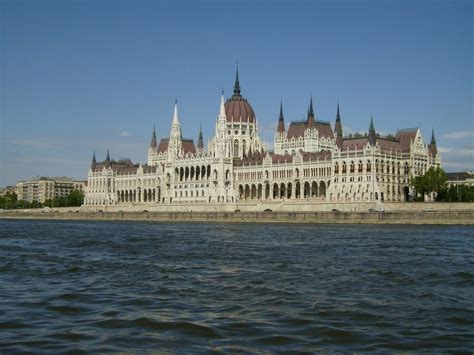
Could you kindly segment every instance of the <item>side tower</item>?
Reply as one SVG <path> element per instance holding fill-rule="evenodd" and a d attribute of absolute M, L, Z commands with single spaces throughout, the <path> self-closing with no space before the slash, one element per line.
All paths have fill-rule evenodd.
<path fill-rule="evenodd" d="M 148 165 L 152 166 L 157 164 L 157 155 L 158 151 L 157 148 L 158 148 L 156 135 L 156 131 L 155 126 L 154 126 L 150 145 L 148 151 Z"/>
<path fill-rule="evenodd" d="M 282 146 L 285 141 L 287 138 L 286 130 L 285 127 L 283 110 L 282 105 L 282 101 L 280 104 L 280 110 L 277 128 L 277 130 L 274 137 L 274 150 L 275 154 L 283 154 L 283 148 Z"/>
<path fill-rule="evenodd" d="M 178 114 L 178 109 L 177 100 L 175 100 L 175 103 L 172 123 L 168 146 L 168 161 L 173 160 L 182 155 L 182 134 L 181 125 L 179 121 Z"/>

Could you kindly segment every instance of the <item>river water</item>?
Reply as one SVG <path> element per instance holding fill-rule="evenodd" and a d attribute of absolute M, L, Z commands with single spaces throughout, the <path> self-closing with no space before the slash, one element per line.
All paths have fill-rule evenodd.
<path fill-rule="evenodd" d="M 388 226 L 276 225 L 116 222 L 18 221 L 0 220 L 0 352 L 30 351 L 47 353 L 69 351 L 81 352 L 136 351 L 153 350 L 190 353 L 209 352 L 237 352 L 438 351 L 472 351 L 474 347 L 474 228 L 469 226 Z"/>

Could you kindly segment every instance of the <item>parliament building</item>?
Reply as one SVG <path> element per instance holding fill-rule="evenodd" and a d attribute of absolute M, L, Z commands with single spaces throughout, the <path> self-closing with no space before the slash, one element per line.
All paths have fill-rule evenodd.
<path fill-rule="evenodd" d="M 193 140 L 183 138 L 177 102 L 175 102 L 169 137 L 158 139 L 154 128 L 149 148 L 147 164 L 135 164 L 129 160 L 112 160 L 108 151 L 105 161 L 96 161 L 95 152 L 89 169 L 84 206 L 132 206 L 192 204 L 233 204 L 248 201 L 253 202 L 278 200 L 282 202 L 300 200 L 319 202 L 406 202 L 413 193 L 409 184 L 410 177 L 423 175 L 431 166 L 439 167 L 441 163 L 433 131 L 430 144 L 425 144 L 419 128 L 398 130 L 394 135 L 383 136 L 377 133 L 372 117 L 367 134 L 343 135 L 342 122 L 338 104 L 336 112 L 334 126 L 316 117 L 311 98 L 306 120 L 292 122 L 286 126 L 282 105 L 274 138 L 274 151 L 267 151 L 259 136 L 257 117 L 250 103 L 242 96 L 237 69 L 233 95 L 226 100 L 222 94 L 214 135 L 205 148 L 201 130 L 196 145 Z"/>

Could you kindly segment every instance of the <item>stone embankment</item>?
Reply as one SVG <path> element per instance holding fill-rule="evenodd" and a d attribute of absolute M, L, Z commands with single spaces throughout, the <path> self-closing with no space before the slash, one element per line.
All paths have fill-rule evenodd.
<path fill-rule="evenodd" d="M 375 211 L 352 211 L 348 208 L 344 210 L 333 209 L 329 211 L 295 211 L 273 210 L 269 211 L 257 210 L 240 203 L 234 211 L 165 211 L 161 209 L 151 210 L 143 206 L 127 209 L 110 208 L 106 210 L 102 210 L 87 208 L 64 208 L 48 211 L 42 210 L 0 211 L 0 219 L 33 219 L 66 220 L 122 221 L 203 222 L 256 223 L 304 223 L 327 224 L 459 224 L 474 224 L 474 204 L 431 204 L 398 204 L 395 208 L 386 203 L 383 207 L 377 207 Z"/>

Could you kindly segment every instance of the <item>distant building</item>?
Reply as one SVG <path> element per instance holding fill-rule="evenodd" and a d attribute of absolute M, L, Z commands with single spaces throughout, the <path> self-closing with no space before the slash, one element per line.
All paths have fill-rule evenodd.
<path fill-rule="evenodd" d="M 3 188 L 0 188 L 0 197 L 4 197 L 7 194 L 12 194 L 16 192 L 16 186 L 7 186 Z"/>
<path fill-rule="evenodd" d="M 410 178 L 422 175 L 432 166 L 439 168 L 441 161 L 433 131 L 430 143 L 425 143 L 419 128 L 399 130 L 395 135 L 383 136 L 377 133 L 371 117 L 368 133 L 343 137 L 342 121 L 338 104 L 334 128 L 329 123 L 318 119 L 311 99 L 305 120 L 292 122 L 286 127 L 282 104 L 274 140 L 274 151 L 267 151 L 259 136 L 256 114 L 248 101 L 242 94 L 237 70 L 233 96 L 225 100 L 222 94 L 214 135 L 205 150 L 201 131 L 196 147 L 192 139 L 185 139 L 182 135 L 176 102 L 169 136 L 158 140 L 154 129 L 148 152 L 148 164 L 134 164 L 130 161 L 116 161 L 111 159 L 108 151 L 105 161 L 97 162 L 94 154 L 89 171 L 84 204 L 90 206 L 107 205 L 215 203 L 231 203 L 240 201 L 297 200 L 337 202 L 357 201 L 407 201 L 414 193 L 409 185 Z"/>
<path fill-rule="evenodd" d="M 450 173 L 446 173 L 448 186 L 458 186 L 463 185 L 470 186 L 474 186 L 474 173 L 472 172 L 452 172 Z"/>
<path fill-rule="evenodd" d="M 19 200 L 23 200 L 29 202 L 39 202 L 43 203 L 48 200 L 58 197 L 64 197 L 69 195 L 72 191 L 76 189 L 81 191 L 85 191 L 86 181 L 78 181 L 65 177 L 42 177 L 37 179 L 28 181 L 19 181 L 16 185 L 16 192 Z"/>

